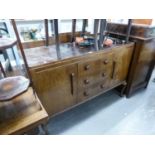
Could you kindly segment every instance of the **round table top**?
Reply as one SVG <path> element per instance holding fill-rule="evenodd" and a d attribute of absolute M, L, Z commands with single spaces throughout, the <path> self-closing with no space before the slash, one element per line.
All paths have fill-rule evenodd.
<path fill-rule="evenodd" d="M 4 50 L 12 47 L 17 43 L 17 40 L 12 38 L 0 38 L 0 50 Z"/>

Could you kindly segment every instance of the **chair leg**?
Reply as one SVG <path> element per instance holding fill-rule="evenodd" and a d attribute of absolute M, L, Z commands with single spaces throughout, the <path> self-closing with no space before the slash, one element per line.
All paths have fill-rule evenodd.
<path fill-rule="evenodd" d="M 49 135 L 49 132 L 47 128 L 46 124 L 41 124 L 41 127 L 44 132 L 45 135 Z"/>
<path fill-rule="evenodd" d="M 4 51 L 3 54 L 5 60 L 7 60 L 8 58 L 9 62 L 9 68 L 8 66 L 9 71 L 12 71 L 13 70 L 11 65 L 10 60 L 8 56 L 7 51 Z"/>
<path fill-rule="evenodd" d="M 11 48 L 13 56 L 17 66 L 18 66 L 17 58 L 16 57 L 15 52 L 13 48 L 14 47 Z"/>
<path fill-rule="evenodd" d="M 2 73 L 5 78 L 6 76 L 6 74 L 4 69 L 0 61 L 0 68 Z"/>

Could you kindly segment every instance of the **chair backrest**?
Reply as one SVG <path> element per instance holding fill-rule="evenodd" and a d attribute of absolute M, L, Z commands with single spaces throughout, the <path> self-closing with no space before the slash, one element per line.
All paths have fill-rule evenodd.
<path fill-rule="evenodd" d="M 8 35 L 9 34 L 7 29 L 3 28 L 0 28 L 0 37 L 1 37 L 5 34 L 1 33 L 4 32 Z"/>
<path fill-rule="evenodd" d="M 0 62 L 0 74 L 4 76 L 2 77 L 6 77 L 6 74 L 2 65 L 1 60 Z M 7 29 L 3 28 L 0 28 L 0 38 L 5 34 L 1 33 L 4 32 L 8 35 L 9 34 Z M 2 51 L 0 49 L 0 54 L 2 54 Z M 1 80 L 1 75 L 0 78 Z"/>

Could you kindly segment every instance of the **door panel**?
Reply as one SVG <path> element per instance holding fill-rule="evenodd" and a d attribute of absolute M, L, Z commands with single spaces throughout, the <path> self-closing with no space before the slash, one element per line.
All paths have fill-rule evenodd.
<path fill-rule="evenodd" d="M 129 68 L 129 67 L 131 60 L 133 48 L 133 46 L 128 46 L 130 47 L 127 47 L 123 48 L 125 47 L 117 48 L 115 49 L 113 54 L 114 54 L 113 58 L 112 71 L 112 83 L 110 84 L 115 85 L 116 85 L 120 83 L 121 82 L 126 80 Z"/>
<path fill-rule="evenodd" d="M 36 80 L 34 80 L 34 82 L 37 92 L 38 95 L 48 113 L 48 114 L 52 115 L 62 111 L 71 106 L 77 103 L 77 65 L 75 64 L 71 64 L 71 65 L 59 67 L 51 68 L 42 71 L 36 72 Z"/>

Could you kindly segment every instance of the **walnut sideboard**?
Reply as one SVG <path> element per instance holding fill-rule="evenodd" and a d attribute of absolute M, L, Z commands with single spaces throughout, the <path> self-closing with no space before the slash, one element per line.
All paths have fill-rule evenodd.
<path fill-rule="evenodd" d="M 114 88 L 121 85 L 125 86 L 129 68 L 131 63 L 132 55 L 134 47 L 134 43 L 127 43 L 129 44 L 118 45 L 98 51 L 96 51 L 92 48 L 93 49 L 85 48 L 79 48 L 72 44 L 61 44 L 59 54 L 56 51 L 55 46 L 31 48 L 32 49 L 26 49 L 25 52 L 29 67 L 32 78 L 33 83 L 38 96 L 47 112 L 48 112 L 49 116 L 53 116 L 70 108 L 80 104 L 98 95 Z"/>

